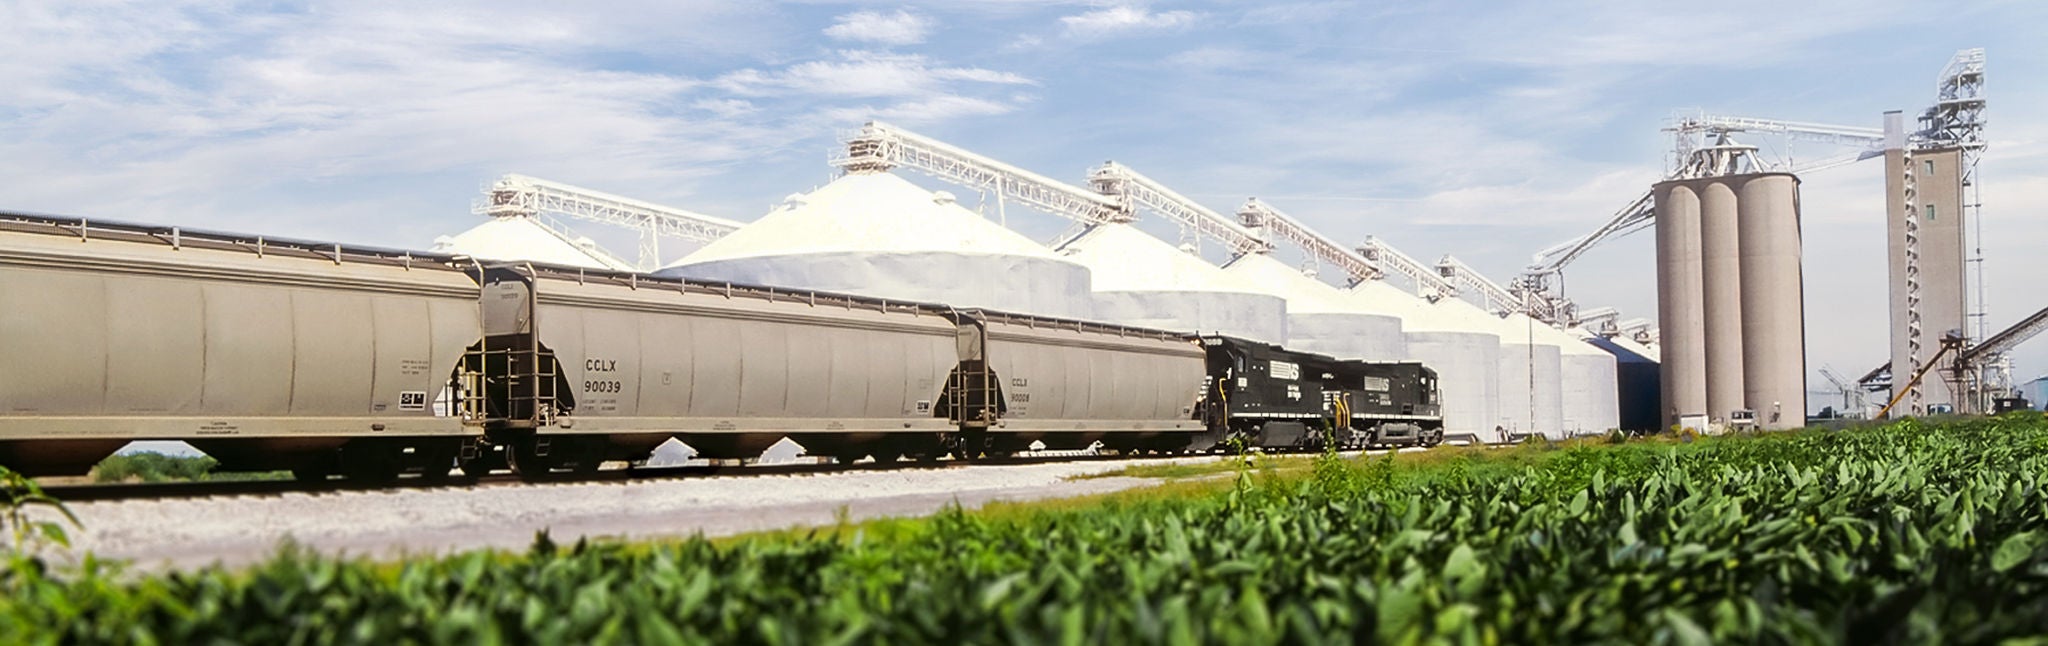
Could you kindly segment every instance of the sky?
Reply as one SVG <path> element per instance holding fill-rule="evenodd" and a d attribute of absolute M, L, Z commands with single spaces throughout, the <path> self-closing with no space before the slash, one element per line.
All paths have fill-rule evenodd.
<path fill-rule="evenodd" d="M 2037 285 L 2048 266 L 2048 124 L 2047 2 L 1725 1 L 1701 5 L 1581 0 L 1530 2 L 1189 2 L 974 0 L 904 4 L 892 2 L 247 2 L 208 0 L 0 2 L 0 208 L 409 248 L 477 224 L 469 205 L 495 176 L 518 172 L 744 221 L 833 177 L 825 158 L 841 133 L 878 118 L 1055 178 L 1082 183 L 1088 168 L 1113 158 L 1225 214 L 1253 195 L 1343 242 L 1374 235 L 1427 262 L 1450 253 L 1504 284 L 1541 249 L 1594 229 L 1663 175 L 1672 141 L 1658 129 L 1684 111 L 1875 127 L 1886 109 L 1915 113 L 1933 101 L 1936 75 L 1958 48 L 1988 49 L 1989 146 L 1980 169 L 1986 309 L 1993 331 L 2048 304 Z M 1803 193 L 1809 369 L 1828 366 L 1852 378 L 1887 360 L 1882 175 L 1875 161 L 1805 175 Z M 1652 238 L 1646 234 L 1609 242 L 1566 270 L 1565 291 L 1583 307 L 1615 306 L 1627 317 L 1656 317 Z M 1761 141 L 1773 159 L 1817 159 L 1849 151 L 1824 144 Z M 2048 372 L 2048 341 L 2016 352 L 2020 381 Z M 1066 227 L 1061 220 L 1010 211 L 1011 225 L 1044 240 Z"/>

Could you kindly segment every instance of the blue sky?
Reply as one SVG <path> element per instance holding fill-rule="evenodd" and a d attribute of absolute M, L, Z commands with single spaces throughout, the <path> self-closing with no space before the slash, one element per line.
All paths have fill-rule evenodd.
<path fill-rule="evenodd" d="M 745 220 L 831 177 L 824 158 L 838 132 L 879 117 L 1048 175 L 1079 182 L 1089 166 L 1114 158 L 1224 212 L 1255 195 L 1346 241 L 1377 234 L 1425 261 L 1450 252 L 1504 282 L 1538 249 L 1590 230 L 1660 176 L 1669 142 L 1657 129 L 1678 109 L 1876 127 L 1884 109 L 1915 111 L 1932 101 L 1934 76 L 1957 48 L 1989 49 L 1992 147 L 1983 166 L 1988 295 L 1994 325 L 2048 304 L 2034 287 L 2048 271 L 2048 140 L 2048 45 L 2041 44 L 2048 4 L 2033 2 L 1717 2 L 1680 12 L 1663 3 L 1615 2 L 926 2 L 627 2 L 586 9 L 553 2 L 298 3 L 167 2 L 1 2 L 0 207 L 409 247 L 471 226 L 468 203 L 493 176 L 515 171 Z M 1857 373 L 1884 361 L 1883 207 L 1878 165 L 1868 162 L 1805 177 L 1810 366 Z M 1634 316 L 1655 316 L 1650 240 L 1642 235 L 1599 249 L 1567 274 L 1568 290 L 1583 306 L 1614 305 Z M 2048 371 L 2048 342 L 2021 351 L 2021 378 Z M 1014 226 L 1049 236 L 1062 222 L 1012 216 Z M 1840 152 L 1806 143 L 1800 157 Z"/>

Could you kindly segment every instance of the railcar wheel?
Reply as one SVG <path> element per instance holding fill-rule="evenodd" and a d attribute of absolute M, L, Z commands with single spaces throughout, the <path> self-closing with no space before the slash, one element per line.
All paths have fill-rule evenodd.
<path fill-rule="evenodd" d="M 845 452 L 828 456 L 836 463 L 842 465 L 849 465 L 869 456 L 864 452 Z"/>
<path fill-rule="evenodd" d="M 508 467 L 524 480 L 538 480 L 546 478 L 551 470 L 546 457 L 540 455 L 538 443 L 535 438 L 528 437 L 514 439 L 506 443 L 503 451 Z"/>

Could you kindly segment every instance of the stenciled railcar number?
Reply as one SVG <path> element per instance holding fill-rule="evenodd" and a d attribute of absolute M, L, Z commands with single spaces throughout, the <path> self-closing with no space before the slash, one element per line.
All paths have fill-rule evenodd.
<path fill-rule="evenodd" d="M 623 392 L 623 385 L 621 381 L 616 379 L 600 379 L 585 379 L 583 386 L 584 392 L 588 394 L 616 394 Z M 618 373 L 618 363 L 617 359 L 591 358 L 586 358 L 584 365 L 586 373 Z"/>

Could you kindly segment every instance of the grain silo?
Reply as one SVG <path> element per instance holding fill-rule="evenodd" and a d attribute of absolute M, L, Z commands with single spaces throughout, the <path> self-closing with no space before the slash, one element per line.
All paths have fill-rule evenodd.
<path fill-rule="evenodd" d="M 1666 181 L 1655 186 L 1662 377 L 1666 423 L 1713 429 L 1749 415 L 1762 428 L 1796 428 L 1805 422 L 1803 307 L 1797 178 L 1787 173 L 1759 173 Z"/>
<path fill-rule="evenodd" d="M 432 248 L 437 253 L 457 254 L 488 261 L 518 261 L 615 271 L 634 271 L 632 264 L 605 251 L 588 238 L 575 238 L 529 215 L 506 215 L 495 217 L 461 233 L 436 239 Z"/>
<path fill-rule="evenodd" d="M 757 221 L 711 243 L 659 272 L 663 275 L 837 292 L 1083 319 L 1094 317 L 1089 269 L 1049 251 L 1042 246 L 957 204 L 949 193 L 928 191 L 887 172 L 851 172 L 807 194 L 795 195 Z"/>
<path fill-rule="evenodd" d="M 1242 255 L 1225 266 L 1224 271 L 1285 298 L 1287 307 L 1286 346 L 1293 349 L 1330 355 L 1338 358 L 1387 361 L 1407 359 L 1407 354 L 1401 319 L 1392 311 L 1371 309 L 1362 301 L 1266 254 Z"/>
<path fill-rule="evenodd" d="M 1562 330 L 1546 325 L 1541 334 L 1559 345 L 1561 376 L 1563 424 L 1562 430 L 1565 437 L 1600 433 L 1620 427 L 1618 360 L 1616 356 L 1586 340 L 1583 329 Z"/>
<path fill-rule="evenodd" d="M 1745 177 L 1738 187 L 1738 222 L 1740 253 L 1744 397 L 1747 406 L 1756 412 L 1758 425 L 1767 429 L 1804 427 L 1806 411 L 1803 299 L 1798 181 L 1793 175 L 1780 173 Z"/>
<path fill-rule="evenodd" d="M 1230 335 L 1270 343 L 1284 343 L 1287 338 L 1287 301 L 1220 269 L 1189 252 L 1181 250 L 1126 223 L 1096 224 L 1059 248 L 1060 255 L 1092 270 L 1096 319 L 1110 322 L 1172 330 Z"/>
<path fill-rule="evenodd" d="M 1661 401 L 1665 409 L 1662 423 L 1704 429 L 1707 418 L 1705 329 L 1702 308 L 1702 266 L 1700 258 L 1700 196 L 1691 182 L 1666 182 L 1654 186 L 1656 246 L 1659 306 L 1660 373 Z"/>
<path fill-rule="evenodd" d="M 1666 428 L 1663 418 L 1665 413 L 1661 404 L 1660 371 L 1657 361 L 1658 351 L 1627 336 L 1606 337 L 1579 329 L 1574 331 L 1589 343 L 1611 354 L 1614 359 L 1616 382 L 1617 428 L 1630 431 L 1656 431 Z"/>
<path fill-rule="evenodd" d="M 1499 423 L 1500 402 L 1499 373 L 1501 349 L 1500 338 L 1490 323 L 1472 318 L 1476 310 L 1461 310 L 1433 304 L 1379 280 L 1367 280 L 1347 290 L 1368 310 L 1394 313 L 1401 318 L 1407 358 L 1421 362 L 1437 371 L 1442 395 L 1446 431 L 1450 433 L 1471 433 L 1485 442 L 1503 439 L 1494 431 Z"/>
<path fill-rule="evenodd" d="M 1465 318 L 1488 324 L 1499 337 L 1499 425 L 1512 435 L 1539 434 L 1553 438 L 1561 437 L 1563 425 L 1561 347 L 1540 333 L 1549 327 L 1522 314 L 1512 314 L 1505 318 L 1490 313 L 1461 299 L 1447 299 L 1439 304 L 1465 313 Z"/>

